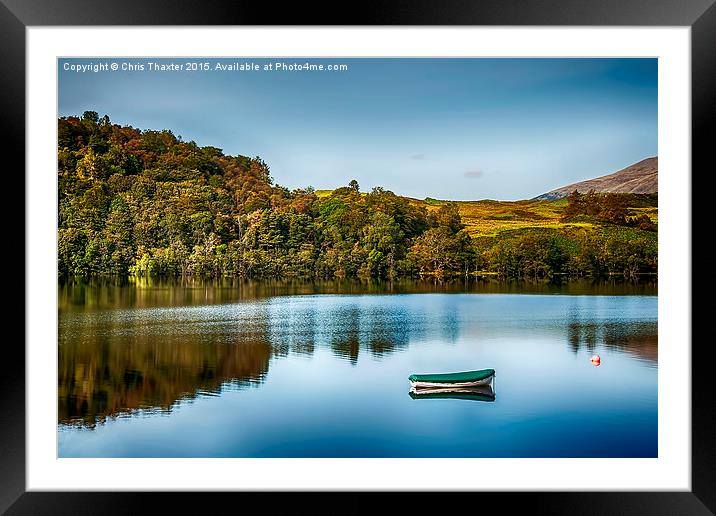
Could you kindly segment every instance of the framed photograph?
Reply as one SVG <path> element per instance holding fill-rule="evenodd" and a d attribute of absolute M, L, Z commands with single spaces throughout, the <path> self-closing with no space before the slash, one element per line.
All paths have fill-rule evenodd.
<path fill-rule="evenodd" d="M 490 508 L 524 502 L 550 513 L 714 514 L 714 431 L 705 350 L 692 345 L 692 169 L 705 161 L 714 122 L 716 8 L 708 2 L 665 2 L 657 9 L 647 1 L 606 9 L 584 2 L 488 2 L 477 5 L 383 2 L 357 15 L 348 27 L 325 12 L 268 13 L 255 6 L 219 4 L 164 6 L 137 2 L 97 6 L 4 1 L 0 9 L 5 141 L 24 152 L 26 204 L 26 348 L 6 350 L 2 428 L 0 509 L 11 514 L 78 513 L 93 507 L 120 514 L 161 495 L 164 507 L 201 510 L 209 497 L 291 494 L 286 503 L 314 507 L 329 492 L 344 492 L 356 510 L 376 492 L 460 492 Z"/>

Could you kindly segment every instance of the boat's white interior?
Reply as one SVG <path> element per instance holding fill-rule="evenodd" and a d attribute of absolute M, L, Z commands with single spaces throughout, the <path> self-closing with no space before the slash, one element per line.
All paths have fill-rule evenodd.
<path fill-rule="evenodd" d="M 465 382 L 455 382 L 451 383 L 447 382 L 435 382 L 413 381 L 410 382 L 412 388 L 457 388 L 470 387 L 484 385 L 491 385 L 494 375 L 487 378 L 475 381 Z"/>

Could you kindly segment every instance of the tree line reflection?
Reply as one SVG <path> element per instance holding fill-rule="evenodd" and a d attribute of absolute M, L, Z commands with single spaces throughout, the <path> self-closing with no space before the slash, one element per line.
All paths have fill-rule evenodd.
<path fill-rule="evenodd" d="M 133 414 L 141 410 L 168 412 L 177 401 L 204 395 L 218 394 L 225 387 L 249 388 L 263 383 L 268 373 L 270 361 L 294 354 L 311 356 L 321 343 L 326 343 L 334 355 L 355 365 L 361 352 L 380 357 L 407 347 L 410 338 L 419 338 L 426 326 L 412 316 L 403 312 L 368 308 L 363 310 L 351 305 L 338 307 L 329 317 L 320 317 L 311 306 L 274 305 L 266 304 L 251 305 L 255 309 L 235 318 L 223 314 L 201 320 L 192 312 L 163 317 L 152 309 L 139 314 L 107 317 L 108 312 L 61 317 L 58 354 L 58 411 L 60 423 L 93 426 L 109 418 Z"/>
<path fill-rule="evenodd" d="M 58 286 L 59 311 L 81 311 L 133 307 L 142 308 L 232 303 L 265 299 L 277 296 L 331 294 L 397 294 L 420 293 L 519 293 L 581 295 L 656 295 L 658 286 L 655 277 L 646 277 L 637 281 L 626 281 L 622 279 L 578 280 L 565 282 L 551 281 L 500 281 L 488 278 L 460 278 L 449 280 L 418 280 L 404 279 L 399 281 L 323 280 L 310 281 L 300 280 L 253 280 L 219 279 L 215 280 L 130 278 L 119 279 L 99 278 L 88 281 L 77 279 L 63 280 Z"/>
<path fill-rule="evenodd" d="M 246 389 L 261 385 L 267 378 L 272 361 L 293 355 L 312 356 L 319 347 L 355 366 L 364 357 L 376 359 L 407 349 L 409 343 L 429 339 L 450 343 L 461 338 L 467 314 L 460 314 L 449 304 L 422 302 L 396 301 L 394 297 L 374 298 L 335 296 L 327 303 L 318 303 L 311 295 L 288 298 L 260 299 L 253 302 L 213 305 L 60 312 L 59 325 L 58 370 L 58 419 L 60 424 L 91 427 L 112 418 L 132 415 L 140 411 L 169 412 L 178 402 L 204 395 L 215 395 L 228 388 Z M 626 323 L 572 318 L 561 331 L 566 345 L 576 353 L 583 348 L 591 350 L 601 345 L 657 364 L 657 322 Z M 483 331 L 476 322 L 471 331 Z"/>
<path fill-rule="evenodd" d="M 569 321 L 567 329 L 567 339 L 569 348 L 575 353 L 585 349 L 592 353 L 598 346 L 603 346 L 608 349 L 630 354 L 656 366 L 658 359 L 658 334 L 656 322 L 641 322 L 629 324 L 610 322 L 576 321 Z"/>

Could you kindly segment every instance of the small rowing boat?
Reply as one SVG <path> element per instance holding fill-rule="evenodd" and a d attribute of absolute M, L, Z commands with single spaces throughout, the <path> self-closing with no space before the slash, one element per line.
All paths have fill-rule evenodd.
<path fill-rule="evenodd" d="M 443 388 L 448 387 L 457 388 L 472 387 L 482 385 L 490 385 L 495 375 L 494 369 L 484 369 L 480 370 L 454 373 L 430 374 L 421 375 L 413 374 L 408 377 L 411 385 L 411 389 L 424 388 Z"/>

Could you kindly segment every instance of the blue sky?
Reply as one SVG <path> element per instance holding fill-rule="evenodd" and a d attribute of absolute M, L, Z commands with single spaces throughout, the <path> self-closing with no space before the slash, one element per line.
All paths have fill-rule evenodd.
<path fill-rule="evenodd" d="M 145 129 L 170 129 L 185 140 L 221 148 L 228 154 L 259 155 L 269 164 L 274 181 L 288 187 L 335 188 L 356 178 L 364 191 L 380 185 L 402 195 L 460 200 L 489 199 L 512 200 L 530 198 L 562 185 L 609 173 L 657 153 L 657 59 L 648 59 L 260 59 L 101 59 L 59 59 L 58 115 L 78 115 L 87 110 L 109 115 L 113 122 Z M 277 63 L 347 64 L 348 71 L 215 71 L 215 63 L 255 63 L 260 66 Z M 209 62 L 209 71 L 151 71 L 148 63 L 178 63 Z M 113 63 L 120 65 L 119 71 L 78 72 L 65 69 L 67 65 Z M 121 71 L 122 63 L 143 64 L 144 71 Z"/>

